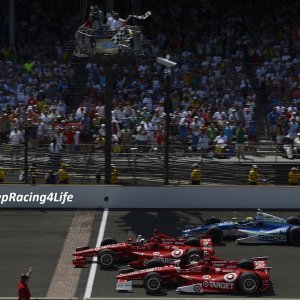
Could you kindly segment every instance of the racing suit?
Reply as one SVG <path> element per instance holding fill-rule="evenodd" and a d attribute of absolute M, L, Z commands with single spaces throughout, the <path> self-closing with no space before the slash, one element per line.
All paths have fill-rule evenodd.
<path fill-rule="evenodd" d="M 18 284 L 18 300 L 30 300 L 31 295 L 27 284 L 21 280 L 20 280 Z"/>

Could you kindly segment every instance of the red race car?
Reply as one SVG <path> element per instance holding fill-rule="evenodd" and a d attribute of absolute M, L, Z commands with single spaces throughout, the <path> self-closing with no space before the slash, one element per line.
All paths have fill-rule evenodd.
<path fill-rule="evenodd" d="M 185 239 L 186 238 L 174 238 L 160 233 L 155 230 L 153 235 L 148 242 L 139 235 L 135 243 L 130 237 L 126 242 L 120 243 L 113 239 L 109 238 L 103 240 L 100 247 L 94 248 L 87 247 L 77 248 L 73 255 L 74 256 L 73 263 L 74 267 L 83 267 L 87 265 L 89 257 L 97 256 L 100 267 L 105 269 L 112 268 L 118 261 L 127 261 L 131 267 L 139 268 L 146 267 L 148 268 L 160 265 L 171 264 L 178 264 L 181 259 L 187 264 L 193 261 L 199 261 L 205 254 L 214 255 L 214 250 L 211 238 L 205 238 L 193 237 Z"/>
<path fill-rule="evenodd" d="M 119 291 L 132 291 L 132 280 L 142 280 L 145 289 L 147 293 L 154 294 L 160 293 L 166 284 L 174 283 L 178 285 L 176 291 L 183 293 L 199 293 L 210 292 L 233 293 L 238 292 L 248 294 L 252 294 L 258 292 L 264 292 L 271 286 L 269 273 L 271 268 L 267 266 L 267 257 L 253 258 L 254 270 L 249 270 L 237 267 L 228 268 L 226 267 L 214 267 L 208 262 L 204 260 L 200 262 L 180 267 L 172 265 L 134 271 L 130 270 L 124 270 L 116 277 L 118 280 L 116 288 Z"/>

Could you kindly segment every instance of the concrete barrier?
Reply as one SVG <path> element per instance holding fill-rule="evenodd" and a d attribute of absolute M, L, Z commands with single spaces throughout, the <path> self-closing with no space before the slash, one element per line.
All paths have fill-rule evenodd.
<path fill-rule="evenodd" d="M 255 209 L 259 208 L 272 209 L 300 209 L 300 198 L 299 200 L 300 187 L 288 186 L 184 186 L 137 187 L 111 186 L 90 185 L 86 186 L 60 185 L 39 185 L 35 186 L 27 185 L 1 185 L 0 194 L 0 209 L 10 208 L 37 209 L 72 209 L 79 208 L 94 209 L 107 207 L 112 209 L 125 208 L 162 208 L 174 209 L 179 208 L 186 209 L 191 208 L 214 209 Z"/>

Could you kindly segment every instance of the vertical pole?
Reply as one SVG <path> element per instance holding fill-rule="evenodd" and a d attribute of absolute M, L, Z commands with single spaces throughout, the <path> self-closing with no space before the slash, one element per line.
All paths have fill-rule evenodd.
<path fill-rule="evenodd" d="M 10 47 L 14 47 L 15 45 L 15 0 L 8 0 L 9 6 L 9 45 Z"/>
<path fill-rule="evenodd" d="M 111 184 L 111 155 L 112 147 L 111 143 L 112 139 L 112 109 L 113 87 L 113 73 L 112 75 L 113 67 L 113 62 L 109 56 L 104 63 L 104 72 L 106 80 L 105 93 L 105 148 L 104 146 L 105 152 L 105 184 Z"/>
<path fill-rule="evenodd" d="M 28 184 L 28 128 L 26 125 L 24 133 L 25 136 L 24 137 L 24 173 L 25 183 Z"/>
<path fill-rule="evenodd" d="M 111 14 L 111 13 L 114 9 L 114 0 L 106 0 L 106 14 Z"/>
<path fill-rule="evenodd" d="M 165 185 L 169 185 L 169 155 L 170 143 L 169 145 L 170 119 L 171 108 L 170 97 L 170 69 L 166 69 L 166 91 L 165 110 L 166 115 L 165 126 L 165 153 L 164 157 L 165 159 L 164 163 L 165 169 Z"/>

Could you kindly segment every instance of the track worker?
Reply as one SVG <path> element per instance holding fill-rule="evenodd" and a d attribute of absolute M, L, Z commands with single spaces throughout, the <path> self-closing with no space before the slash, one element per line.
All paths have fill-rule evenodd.
<path fill-rule="evenodd" d="M 201 171 L 198 163 L 194 163 L 192 166 L 191 179 L 191 185 L 200 185 L 201 179 Z"/>
<path fill-rule="evenodd" d="M 299 183 L 299 178 L 300 176 L 299 169 L 295 167 L 292 167 L 288 174 L 288 180 L 290 185 L 298 185 Z"/>
<path fill-rule="evenodd" d="M 0 184 L 4 182 L 5 174 L 4 170 L 1 166 L 0 168 Z"/>
<path fill-rule="evenodd" d="M 257 165 L 252 165 L 252 166 L 249 172 L 248 177 L 248 184 L 253 185 L 257 185 L 259 176 L 260 176 L 260 174 L 258 170 Z"/>
<path fill-rule="evenodd" d="M 28 281 L 30 277 L 29 277 L 32 271 L 32 270 L 31 266 L 26 274 L 21 274 L 19 283 L 18 284 L 18 300 L 30 300 L 31 296 L 30 291 L 28 285 Z"/>
<path fill-rule="evenodd" d="M 118 184 L 118 171 L 115 165 L 111 165 L 111 184 Z"/>
<path fill-rule="evenodd" d="M 68 184 L 69 182 L 69 176 L 66 169 L 67 167 L 66 163 L 61 163 L 61 166 L 57 173 L 59 181 L 59 184 Z"/>

